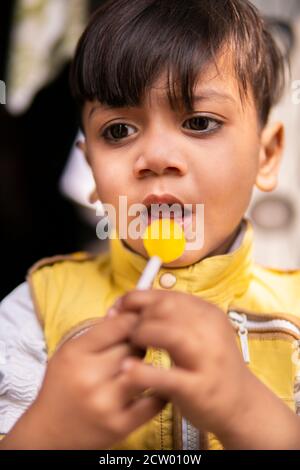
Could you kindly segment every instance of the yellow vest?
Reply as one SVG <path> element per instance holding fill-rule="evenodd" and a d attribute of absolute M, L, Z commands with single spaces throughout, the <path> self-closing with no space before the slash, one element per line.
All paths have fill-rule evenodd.
<path fill-rule="evenodd" d="M 232 252 L 207 258 L 187 267 L 179 268 L 161 268 L 153 283 L 153 288 L 181 291 L 194 295 L 219 306 L 231 319 L 237 330 L 237 340 L 246 360 L 249 352 L 250 358 L 249 366 L 253 373 L 295 411 L 294 390 L 297 365 L 297 341 L 300 337 L 300 270 L 284 271 L 262 267 L 254 263 L 252 256 L 253 232 L 251 223 L 246 219 L 246 230 L 240 247 Z M 30 285 L 36 311 L 42 325 L 50 359 L 58 346 L 86 325 L 102 317 L 117 297 L 134 288 L 147 262 L 143 257 L 127 248 L 118 238 L 110 240 L 110 251 L 96 256 L 80 253 L 44 259 L 35 264 L 28 272 L 27 279 Z M 213 435 L 195 429 L 172 404 L 168 403 L 157 416 L 133 432 L 124 440 L 113 447 L 113 449 L 171 450 L 176 449 L 223 449 L 221 444 Z M 165 351 L 149 347 L 144 361 L 163 367 L 171 367 L 171 359 Z M 171 272 L 172 288 L 168 282 L 170 276 Z M 181 314 L 188 315 L 188 311 Z"/>

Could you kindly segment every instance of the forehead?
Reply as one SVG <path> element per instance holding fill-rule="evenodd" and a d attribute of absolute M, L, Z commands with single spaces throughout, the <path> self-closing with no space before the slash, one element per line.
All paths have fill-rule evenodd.
<path fill-rule="evenodd" d="M 245 111 L 245 107 L 254 106 L 251 93 L 248 94 L 249 98 L 243 104 L 241 99 L 239 85 L 234 69 L 232 57 L 227 52 L 219 55 L 215 63 L 210 63 L 198 74 L 193 91 L 193 103 L 194 107 L 202 103 L 217 103 L 215 104 L 230 106 L 235 112 L 240 113 Z M 146 91 L 144 96 L 141 100 L 141 104 L 138 108 L 151 108 L 154 106 L 169 107 L 169 100 L 167 95 L 168 87 L 168 76 L 167 72 L 163 72 Z M 97 101 L 92 102 L 87 102 L 84 107 L 84 112 L 85 118 L 90 119 L 99 112 L 111 111 L 113 108 Z M 176 86 L 176 80 L 174 84 L 176 91 L 176 97 L 182 102 L 180 86 Z"/>
<path fill-rule="evenodd" d="M 207 101 L 216 102 L 224 102 L 239 107 L 240 103 L 239 89 L 237 81 L 232 67 L 229 67 L 224 60 L 220 59 L 217 64 L 211 63 L 202 71 L 198 75 L 195 81 L 193 92 L 193 99 L 195 105 L 201 102 Z M 144 98 L 144 104 L 148 104 L 150 106 L 154 100 L 162 105 L 166 104 L 167 99 L 168 81 L 166 73 L 163 73 L 157 80 L 146 94 Z M 180 90 L 180 86 L 177 87 L 175 82 L 176 95 L 182 102 L 182 96 Z"/>

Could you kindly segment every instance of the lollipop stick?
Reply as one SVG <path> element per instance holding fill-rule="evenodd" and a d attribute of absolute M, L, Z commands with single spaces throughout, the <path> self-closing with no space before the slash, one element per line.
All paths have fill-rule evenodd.
<path fill-rule="evenodd" d="M 153 281 L 159 270 L 162 263 L 162 261 L 160 257 L 156 256 L 152 256 L 149 260 L 136 286 L 137 291 L 138 290 L 142 290 L 149 289 L 152 285 Z"/>

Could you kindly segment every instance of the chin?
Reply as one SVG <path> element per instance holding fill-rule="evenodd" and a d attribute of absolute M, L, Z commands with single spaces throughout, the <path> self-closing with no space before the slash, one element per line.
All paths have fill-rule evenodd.
<path fill-rule="evenodd" d="M 162 267 L 167 268 L 177 268 L 186 267 L 201 261 L 201 260 L 205 258 L 207 254 L 202 250 L 199 250 L 195 251 L 188 251 L 184 253 L 181 257 L 174 261 L 169 263 L 163 263 Z"/>
<path fill-rule="evenodd" d="M 186 267 L 190 265 L 194 264 L 200 261 L 206 257 L 209 253 L 207 248 L 203 247 L 202 249 L 196 250 L 185 251 L 181 257 L 169 263 L 163 263 L 161 267 L 168 268 L 175 268 Z M 143 256 L 144 258 L 149 259 L 149 256 L 146 251 L 144 247 L 142 242 L 136 242 L 134 243 L 130 243 L 130 248 L 135 252 Z"/>

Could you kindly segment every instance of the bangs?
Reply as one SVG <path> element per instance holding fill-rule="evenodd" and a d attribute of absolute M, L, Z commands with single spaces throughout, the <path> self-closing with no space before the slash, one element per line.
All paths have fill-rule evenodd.
<path fill-rule="evenodd" d="M 265 100 L 261 108 L 266 109 L 276 99 L 275 95 L 280 93 L 280 80 L 275 79 L 280 73 L 280 56 L 271 37 L 264 37 L 264 26 L 255 8 L 249 2 L 240 0 L 190 0 L 186 2 L 179 0 L 109 0 L 104 2 L 92 17 L 86 30 L 79 41 L 71 69 L 71 87 L 73 95 L 81 107 L 85 101 L 97 101 L 110 107 L 130 107 L 140 106 L 147 92 L 162 74 L 166 74 L 166 92 L 172 109 L 179 109 L 183 106 L 188 111 L 193 111 L 193 97 L 196 84 L 208 65 L 214 64 L 217 70 L 217 57 L 225 51 L 230 53 L 233 71 L 237 79 L 241 100 L 247 95 L 249 84 L 251 84 L 255 99 Z M 276 64 L 278 69 L 277 73 L 268 72 L 267 45 L 272 49 L 269 65 Z M 266 71 L 262 80 L 262 70 L 265 66 Z M 262 112 L 262 120 L 267 118 Z"/>

